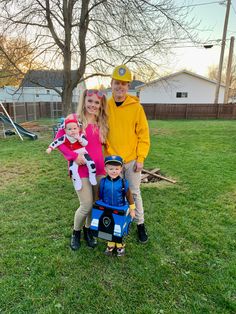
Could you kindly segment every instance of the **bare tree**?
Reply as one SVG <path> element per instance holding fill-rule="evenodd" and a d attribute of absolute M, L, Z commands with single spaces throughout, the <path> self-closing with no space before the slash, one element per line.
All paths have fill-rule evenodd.
<path fill-rule="evenodd" d="M 230 85 L 229 96 L 235 96 L 236 92 L 236 60 L 234 56 L 231 68 Z M 208 69 L 208 77 L 213 80 L 217 81 L 218 75 L 218 65 L 211 65 Z M 225 84 L 226 82 L 226 75 L 227 63 L 227 59 L 225 59 L 223 64 L 223 68 L 221 82 Z"/>
<path fill-rule="evenodd" d="M 133 69 L 151 65 L 155 68 L 158 64 L 159 55 L 167 54 L 170 50 L 172 45 L 180 40 L 188 38 L 192 40 L 194 27 L 188 16 L 188 6 L 176 6 L 174 0 L 66 0 L 26 0 L 22 1 L 12 0 L 2 0 L 0 4 L 0 24 L 4 34 L 16 36 L 23 33 L 38 50 L 38 57 L 51 68 L 63 68 L 64 82 L 61 93 L 64 115 L 71 111 L 72 92 L 79 82 L 96 75 L 104 76 L 111 72 L 111 67 L 121 63 L 129 64 Z M 76 75 L 72 76 L 72 69 L 76 70 Z"/>

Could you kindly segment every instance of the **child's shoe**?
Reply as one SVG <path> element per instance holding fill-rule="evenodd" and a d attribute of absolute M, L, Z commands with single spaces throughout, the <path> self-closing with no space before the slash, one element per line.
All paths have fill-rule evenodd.
<path fill-rule="evenodd" d="M 125 247 L 120 247 L 122 248 L 117 248 L 117 256 L 120 257 L 125 255 Z"/>
<path fill-rule="evenodd" d="M 115 248 L 116 247 L 111 247 L 107 246 L 106 251 L 105 249 L 104 254 L 108 256 L 112 256 L 113 252 Z"/>

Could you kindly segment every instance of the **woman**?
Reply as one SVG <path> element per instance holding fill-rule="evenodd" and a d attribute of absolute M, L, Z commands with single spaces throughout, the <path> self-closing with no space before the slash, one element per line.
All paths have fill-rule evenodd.
<path fill-rule="evenodd" d="M 107 112 L 107 105 L 106 96 L 100 91 L 95 89 L 93 90 L 85 90 L 82 95 L 78 106 L 77 115 L 78 120 L 82 123 L 82 127 L 88 141 L 86 149 L 94 162 L 96 166 L 96 178 L 98 183 L 105 174 L 104 165 L 104 160 L 102 150 L 102 145 L 105 143 L 108 131 Z M 97 186 L 92 186 L 89 180 L 89 175 L 88 170 L 85 164 L 85 159 L 83 154 L 71 153 L 71 150 L 63 145 L 59 147 L 60 150 L 68 161 L 72 160 L 79 165 L 78 169 L 80 177 L 82 181 L 82 189 L 76 192 L 80 202 L 80 207 L 76 210 L 74 218 L 74 229 L 71 238 L 70 246 L 72 250 L 78 250 L 81 245 L 80 241 L 81 235 L 82 228 L 84 232 L 84 237 L 88 246 L 93 248 L 96 246 L 96 242 L 91 233 L 89 228 L 91 223 L 91 212 L 93 204 L 98 195 Z M 59 130 L 57 137 L 62 135 Z M 69 116 L 66 118 L 70 118 L 70 114 Z"/>

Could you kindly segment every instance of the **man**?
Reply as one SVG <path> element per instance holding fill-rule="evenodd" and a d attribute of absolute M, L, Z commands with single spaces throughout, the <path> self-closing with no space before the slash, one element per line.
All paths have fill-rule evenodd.
<path fill-rule="evenodd" d="M 141 177 L 141 172 L 143 168 L 144 161 L 147 156 L 150 146 L 149 129 L 145 113 L 137 97 L 128 94 L 129 85 L 132 79 L 132 76 L 130 71 L 124 64 L 115 68 L 112 74 L 111 88 L 112 90 L 112 96 L 108 101 L 109 130 L 108 137 L 105 149 L 105 156 L 114 155 L 118 155 L 122 157 L 124 161 L 124 177 L 129 181 L 130 189 L 133 195 L 136 207 L 135 214 L 135 221 L 137 224 L 138 236 L 139 242 L 144 243 L 148 242 L 148 237 L 144 223 L 144 215 L 143 206 L 140 189 Z"/>

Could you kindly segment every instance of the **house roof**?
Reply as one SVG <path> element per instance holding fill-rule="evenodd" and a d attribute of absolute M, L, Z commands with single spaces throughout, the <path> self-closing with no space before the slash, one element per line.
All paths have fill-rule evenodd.
<path fill-rule="evenodd" d="M 135 90 L 138 86 L 143 85 L 145 85 L 144 82 L 138 80 L 134 80 L 130 82 L 129 90 Z M 110 87 L 105 90 L 107 91 L 111 91 L 111 88 Z"/>
<path fill-rule="evenodd" d="M 180 74 L 186 74 L 203 80 L 207 81 L 211 83 L 217 84 L 217 82 L 208 78 L 192 72 L 185 70 L 181 70 L 183 71 L 179 71 L 175 73 L 173 73 L 171 74 L 160 78 L 152 81 L 145 84 L 145 83 L 134 88 L 138 90 L 139 90 L 143 88 L 144 87 L 152 85 L 158 82 L 167 80 Z M 225 84 L 219 84 L 223 87 L 225 87 Z"/>
<path fill-rule="evenodd" d="M 133 90 L 131 89 L 135 90 L 136 88 L 137 87 L 144 84 L 145 83 L 139 80 L 133 80 L 130 84 L 130 88 L 128 89 Z"/>
<path fill-rule="evenodd" d="M 62 70 L 31 70 L 26 73 L 26 74 L 23 80 L 22 79 L 21 87 L 26 87 L 47 86 L 47 88 L 53 87 L 52 88 L 58 87 L 62 87 L 63 85 L 63 75 L 64 75 Z M 75 76 L 76 72 L 76 70 L 72 71 L 72 76 Z"/>

